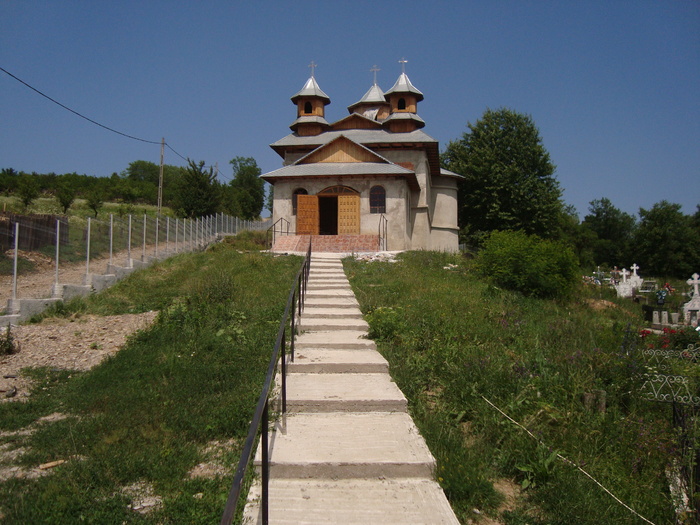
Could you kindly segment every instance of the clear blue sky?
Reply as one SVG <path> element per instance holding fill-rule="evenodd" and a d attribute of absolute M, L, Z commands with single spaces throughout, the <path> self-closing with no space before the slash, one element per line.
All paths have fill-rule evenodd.
<path fill-rule="evenodd" d="M 606 196 L 619 208 L 633 214 L 664 199 L 682 205 L 684 213 L 693 213 L 700 202 L 700 1 L 676 1 L 313 1 L 269 2 L 210 1 L 194 2 L 146 1 L 1 0 L 0 66 L 63 104 L 113 129 L 152 141 L 164 139 L 183 156 L 218 165 L 225 181 L 231 178 L 229 160 L 236 156 L 254 156 L 264 173 L 281 167 L 281 159 L 267 146 L 287 134 L 296 112 L 289 98 L 301 88 L 310 73 L 308 63 L 317 62 L 316 79 L 332 101 L 325 114 L 330 122 L 348 115 L 346 107 L 360 99 L 372 82 L 371 66 L 379 65 L 378 84 L 386 91 L 400 74 L 399 58 L 407 58 L 406 71 L 414 85 L 426 95 L 417 110 L 426 123 L 424 130 L 442 144 L 457 138 L 489 108 L 507 107 L 532 116 L 555 165 L 565 200 L 585 216 L 589 201 Z M 160 161 L 160 146 L 134 141 L 106 131 L 62 109 L 0 71 L 0 166 L 30 172 L 75 172 L 101 176 L 123 171 L 132 160 Z M 185 162 L 167 149 L 165 163 L 181 165 Z"/>

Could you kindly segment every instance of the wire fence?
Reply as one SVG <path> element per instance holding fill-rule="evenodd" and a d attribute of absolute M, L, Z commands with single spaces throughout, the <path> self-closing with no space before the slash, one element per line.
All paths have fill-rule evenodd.
<path fill-rule="evenodd" d="M 235 235 L 244 230 L 267 230 L 271 220 L 249 221 L 223 214 L 218 214 L 192 219 L 130 215 L 120 216 L 110 215 L 109 220 L 97 220 L 89 218 L 46 215 L 26 216 L 3 213 L 0 217 L 0 301 L 51 296 L 51 286 L 61 283 L 84 284 L 90 274 L 100 275 L 110 273 L 117 267 L 129 269 L 180 253 L 200 250 L 221 236 Z"/>

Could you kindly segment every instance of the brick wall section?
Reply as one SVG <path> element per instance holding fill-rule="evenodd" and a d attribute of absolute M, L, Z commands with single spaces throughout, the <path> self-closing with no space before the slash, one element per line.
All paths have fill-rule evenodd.
<path fill-rule="evenodd" d="M 379 245 L 379 235 L 348 235 L 322 236 L 302 236 L 292 235 L 280 237 L 275 243 L 272 249 L 273 252 L 303 252 L 307 250 L 309 237 L 311 237 L 313 250 L 315 252 L 343 253 L 358 252 L 374 252 L 378 251 Z"/>

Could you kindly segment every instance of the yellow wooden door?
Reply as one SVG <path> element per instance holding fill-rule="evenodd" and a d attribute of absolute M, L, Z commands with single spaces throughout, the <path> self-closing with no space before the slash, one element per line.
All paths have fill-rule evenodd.
<path fill-rule="evenodd" d="M 359 195 L 338 195 L 338 234 L 360 234 L 360 200 Z"/>
<path fill-rule="evenodd" d="M 319 216 L 318 197 L 315 195 L 305 195 L 297 194 L 297 220 L 296 231 L 297 235 L 319 235 Z"/>

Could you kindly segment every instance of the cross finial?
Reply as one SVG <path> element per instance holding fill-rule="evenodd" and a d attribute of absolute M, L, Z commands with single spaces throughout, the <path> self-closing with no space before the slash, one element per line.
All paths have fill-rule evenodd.
<path fill-rule="evenodd" d="M 402 66 L 402 74 L 405 74 L 405 65 L 408 61 L 404 58 L 402 56 L 402 59 L 398 61 Z"/>
<path fill-rule="evenodd" d="M 623 278 L 623 282 L 626 282 L 627 280 L 627 276 L 628 276 L 630 272 L 626 269 L 624 267 L 621 271 L 622 276 Z"/>
<path fill-rule="evenodd" d="M 308 67 L 312 68 L 311 69 L 311 77 L 314 78 L 315 78 L 315 69 L 317 66 L 317 64 L 312 60 Z"/>
<path fill-rule="evenodd" d="M 377 85 L 377 72 L 380 71 L 380 67 L 379 69 L 377 65 L 375 65 L 369 70 L 374 73 L 373 84 L 376 85 Z"/>

